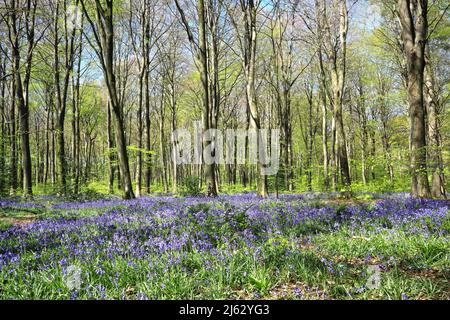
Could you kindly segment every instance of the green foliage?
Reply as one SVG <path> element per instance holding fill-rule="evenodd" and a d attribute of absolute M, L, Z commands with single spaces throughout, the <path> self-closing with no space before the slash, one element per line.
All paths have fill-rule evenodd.
<path fill-rule="evenodd" d="M 13 225 L 11 221 L 5 220 L 0 219 L 0 231 L 5 231 L 7 230 Z"/>
<path fill-rule="evenodd" d="M 249 184 L 246 186 L 245 187 L 239 183 L 237 184 L 222 184 L 220 187 L 221 194 L 222 193 L 227 194 L 246 193 L 253 192 L 257 186 Z"/>
<path fill-rule="evenodd" d="M 75 201 L 73 202 L 79 201 L 83 202 L 84 201 L 88 201 L 103 200 L 107 198 L 106 196 L 105 198 L 105 193 L 99 191 L 97 187 L 92 187 L 92 183 L 89 187 L 85 187 L 81 193 L 77 194 L 70 194 L 64 197 L 68 201 Z"/>
<path fill-rule="evenodd" d="M 202 191 L 200 185 L 200 178 L 195 176 L 188 176 L 183 178 L 181 185 L 181 189 L 180 194 L 184 196 L 198 196 L 202 194 Z"/>
<path fill-rule="evenodd" d="M 206 213 L 208 213 L 211 206 L 210 204 L 206 203 L 199 203 L 199 204 L 191 206 L 190 205 L 187 209 L 188 216 L 191 217 L 196 214 L 201 212 Z"/>
<path fill-rule="evenodd" d="M 155 155 L 158 153 L 155 151 L 151 150 L 147 150 L 143 148 L 139 148 L 139 147 L 133 145 L 129 145 L 128 147 L 127 145 L 127 150 L 136 153 L 141 153 L 144 155 Z M 117 149 L 115 148 L 114 147 L 114 152 L 117 153 Z"/>
<path fill-rule="evenodd" d="M 88 193 L 92 192 L 102 194 L 104 195 L 109 194 L 109 190 L 108 183 L 105 181 L 92 181 L 94 182 L 90 182 L 87 186 L 83 186 L 82 190 L 82 194 L 84 192 L 88 192 Z"/>

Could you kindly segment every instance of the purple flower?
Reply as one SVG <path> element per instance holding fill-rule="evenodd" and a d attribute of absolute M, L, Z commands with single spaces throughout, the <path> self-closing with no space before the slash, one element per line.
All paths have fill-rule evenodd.
<path fill-rule="evenodd" d="M 319 193 L 311 193 L 300 195 L 282 195 L 279 201 L 273 198 L 259 199 L 255 193 L 238 195 L 222 195 L 215 199 L 198 197 L 194 198 L 146 197 L 130 200 L 110 199 L 90 201 L 64 202 L 60 199 L 46 198 L 36 198 L 35 202 L 23 203 L 18 199 L 0 199 L 0 206 L 26 206 L 48 209 L 48 217 L 23 226 L 14 226 L 0 233 L 0 276 L 8 283 L 19 281 L 32 283 L 30 274 L 63 269 L 74 263 L 81 266 L 84 278 L 89 279 L 93 272 L 97 275 L 109 275 L 95 278 L 110 282 L 101 284 L 118 288 L 124 283 L 118 273 L 125 268 L 132 273 L 142 271 L 143 278 L 149 281 L 175 269 L 190 276 L 198 274 L 199 269 L 205 272 L 216 272 L 218 265 L 228 276 L 236 268 L 230 264 L 235 263 L 237 255 L 242 255 L 258 265 L 271 261 L 271 255 L 276 255 L 276 259 L 288 259 L 282 266 L 295 273 L 296 268 L 292 261 L 307 247 L 314 245 L 314 250 L 322 252 L 324 248 L 314 243 L 316 234 L 338 232 L 343 228 L 348 228 L 348 234 L 369 239 L 382 232 L 389 241 L 393 241 L 400 235 L 421 235 L 425 237 L 449 237 L 445 224 L 449 216 L 447 201 L 412 199 L 404 194 L 370 195 L 382 199 L 371 205 L 351 205 L 339 209 L 333 205 L 314 205 L 310 200 L 323 199 L 330 195 Z M 323 268 L 334 277 L 342 274 L 346 270 L 326 255 L 322 260 Z M 401 263 L 393 253 L 393 259 L 381 257 L 374 247 L 370 253 L 364 252 L 367 264 L 372 259 L 379 259 L 387 267 Z M 202 257 L 194 263 L 190 260 L 193 255 Z M 295 288 L 293 293 L 301 296 L 301 289 Z M 209 279 L 202 279 L 199 283 L 207 285 Z M 247 276 L 248 270 L 242 270 L 243 278 Z M 76 296 L 84 297 L 83 293 L 71 293 Z M 167 286 L 161 283 L 161 290 Z"/>
<path fill-rule="evenodd" d="M 78 290 L 74 290 L 71 294 L 70 296 L 70 300 L 75 300 L 77 298 L 78 294 Z"/>
<path fill-rule="evenodd" d="M 303 295 L 301 294 L 303 294 L 301 289 L 299 288 L 295 288 L 294 291 L 294 295 L 298 297 L 301 296 Z"/>

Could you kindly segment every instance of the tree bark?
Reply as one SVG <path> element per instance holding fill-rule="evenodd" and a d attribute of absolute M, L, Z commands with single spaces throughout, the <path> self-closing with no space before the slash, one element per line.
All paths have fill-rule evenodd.
<path fill-rule="evenodd" d="M 249 119 L 250 128 L 256 131 L 256 149 L 259 153 L 262 142 L 259 132 L 261 128 L 260 120 L 257 103 L 255 80 L 256 57 L 257 35 L 256 19 L 257 9 L 253 0 L 249 0 L 247 1 L 241 1 L 241 8 L 243 16 L 244 33 L 241 40 L 241 45 L 242 65 L 244 70 L 244 74 L 246 82 L 246 93 L 248 105 Z M 260 197 L 264 198 L 268 198 L 267 176 L 263 175 L 263 164 L 261 160 L 261 154 L 259 154 L 257 169 L 257 192 Z M 236 23 L 234 28 L 239 28 Z"/>
<path fill-rule="evenodd" d="M 193 33 L 183 10 L 180 5 L 178 0 L 174 0 L 179 12 L 190 42 L 195 51 L 196 58 L 199 63 L 199 68 L 203 94 L 203 114 L 202 118 L 203 124 L 203 129 L 206 133 L 210 129 L 216 129 L 212 116 L 215 110 L 211 100 L 209 73 L 210 71 L 208 64 L 207 44 L 206 23 L 206 9 L 204 0 L 198 0 L 197 3 L 198 27 L 198 40 L 194 39 Z M 208 194 L 211 196 L 217 196 L 218 192 L 216 177 L 215 161 L 211 163 L 204 163 L 204 171 L 207 179 L 208 189 Z M 206 136 L 203 142 L 203 149 L 207 147 L 211 137 Z"/>
<path fill-rule="evenodd" d="M 442 155 L 442 146 L 440 130 L 441 126 L 439 119 L 440 111 L 440 100 L 438 94 L 438 90 L 434 71 L 430 56 L 430 51 L 427 44 L 426 49 L 425 84 L 425 100 L 428 119 L 428 126 L 429 156 L 429 162 L 432 175 L 431 196 L 435 198 L 446 198 L 445 182 L 444 175 L 444 163 Z"/>
<path fill-rule="evenodd" d="M 346 188 L 350 187 L 351 182 L 346 144 L 346 139 L 344 127 L 342 108 L 345 82 L 346 62 L 346 46 L 348 26 L 348 14 L 345 0 L 340 0 L 340 25 L 339 23 L 341 52 L 340 57 L 335 57 L 334 62 L 335 63 L 332 67 L 331 79 L 333 91 L 334 115 L 336 122 L 336 150 L 339 162 L 341 181 Z M 336 59 L 340 60 L 340 64 L 336 64 Z"/>
<path fill-rule="evenodd" d="M 0 56 L 0 118 L 0 194 L 4 194 L 6 189 L 6 161 L 6 152 L 5 148 L 7 135 L 6 132 L 6 88 L 7 84 L 6 77 L 6 59 Z"/>
<path fill-rule="evenodd" d="M 123 198 L 128 199 L 135 198 L 133 190 L 128 157 L 126 136 L 125 136 L 123 116 L 116 84 L 116 76 L 114 70 L 114 38 L 113 15 L 113 0 L 105 0 L 106 8 L 100 0 L 95 0 L 96 14 L 96 24 L 92 20 L 85 5 L 84 0 L 80 0 L 82 5 L 83 12 L 93 29 L 98 48 L 95 49 L 100 59 L 114 117 L 117 150 L 123 188 Z"/>
<path fill-rule="evenodd" d="M 324 186 L 327 191 L 330 187 L 329 170 L 329 163 L 328 140 L 328 131 L 327 108 L 327 89 L 325 69 L 324 70 L 322 51 L 322 46 L 321 44 L 318 54 L 319 59 L 320 75 L 320 91 L 322 114 L 322 141 L 323 163 L 323 168 Z"/>
<path fill-rule="evenodd" d="M 107 111 L 107 116 L 108 138 L 108 144 L 109 172 L 109 176 L 108 189 L 110 194 L 114 194 L 114 189 L 115 169 L 115 153 L 113 152 L 114 148 L 113 132 L 112 128 L 111 113 L 111 107 L 109 102 L 108 100 Z"/>
<path fill-rule="evenodd" d="M 73 95 L 72 107 L 73 117 L 72 121 L 73 141 L 73 163 L 74 185 L 74 193 L 78 195 L 80 184 L 80 169 L 81 165 L 80 152 L 81 154 L 80 147 L 81 142 L 80 133 L 80 111 L 81 103 L 80 90 L 81 70 L 81 66 L 83 47 L 83 36 L 80 32 L 80 38 L 78 50 L 78 58 L 76 70 L 76 74 L 72 79 L 73 88 L 72 89 L 72 97 Z M 83 18 L 81 24 L 81 29 L 83 26 Z"/>
<path fill-rule="evenodd" d="M 424 92 L 425 45 L 427 41 L 428 31 L 428 23 L 427 19 L 428 1 L 424 0 L 411 1 L 409 0 L 398 0 L 398 11 L 402 29 L 402 38 L 404 45 L 407 64 L 408 80 L 408 95 L 410 122 L 411 158 L 412 192 L 412 197 L 430 197 L 430 192 L 429 183 L 427 173 L 426 136 Z"/>
<path fill-rule="evenodd" d="M 10 194 L 13 195 L 16 191 L 18 182 L 17 169 L 17 156 L 16 133 L 16 110 L 15 87 L 15 77 L 13 77 L 11 81 L 11 91 L 12 95 L 11 102 L 9 117 L 9 130 L 10 152 Z"/>
<path fill-rule="evenodd" d="M 27 102 L 28 102 L 28 85 L 30 77 L 32 52 L 34 47 L 33 43 L 34 39 L 34 31 L 29 28 L 29 22 L 28 20 L 31 8 L 31 1 L 27 1 L 27 15 L 26 20 L 27 31 L 27 39 L 28 47 L 26 63 L 25 81 L 22 84 L 21 69 L 21 60 L 19 44 L 19 38 L 16 13 L 18 8 L 16 6 L 16 0 L 11 0 L 10 7 L 10 22 L 8 26 L 10 34 L 9 36 L 12 49 L 12 55 L 15 84 L 15 97 L 18 109 L 21 141 L 22 163 L 23 185 L 23 193 L 25 197 L 32 196 L 32 168 L 29 135 L 29 110 Z M 33 11 L 32 21 L 34 21 L 34 15 L 35 11 Z"/>
<path fill-rule="evenodd" d="M 149 73 L 146 69 L 144 80 L 145 88 L 145 110 L 146 144 L 146 152 L 147 152 L 145 164 L 145 176 L 146 192 L 148 195 L 151 191 L 151 173 L 152 175 L 151 160 L 152 160 L 150 152 L 151 148 L 151 128 L 150 107 L 149 84 Z"/>

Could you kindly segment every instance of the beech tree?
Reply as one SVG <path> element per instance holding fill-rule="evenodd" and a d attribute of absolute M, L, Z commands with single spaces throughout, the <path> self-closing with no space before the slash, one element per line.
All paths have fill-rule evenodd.
<path fill-rule="evenodd" d="M 179 0 L 175 0 L 176 6 L 181 18 L 182 23 L 184 27 L 198 63 L 198 68 L 200 75 L 203 92 L 203 113 L 202 117 L 203 125 L 203 130 L 207 133 L 203 142 L 205 148 L 210 142 L 213 146 L 211 150 L 215 150 L 214 143 L 214 137 L 211 136 L 209 129 L 216 129 L 217 123 L 217 105 L 213 103 L 211 92 L 211 82 L 210 78 L 212 65 L 208 63 L 207 32 L 207 12 L 204 0 L 197 0 L 198 35 L 196 39 L 187 18 L 185 12 L 181 5 Z M 218 187 L 216 179 L 216 162 L 204 162 L 205 171 L 208 181 L 208 193 L 212 196 L 217 196 L 218 192 Z M 210 156 L 214 157 L 215 153 Z"/>
<path fill-rule="evenodd" d="M 94 41 L 88 40 L 95 51 L 100 61 L 103 72 L 114 117 L 116 144 L 123 189 L 123 196 L 126 200 L 135 197 L 132 186 L 132 182 L 128 158 L 126 137 L 124 127 L 124 123 L 122 107 L 120 104 L 119 95 L 117 88 L 116 77 L 114 69 L 114 35 L 113 12 L 113 0 L 106 0 L 104 5 L 101 0 L 95 0 L 95 8 L 87 8 L 84 0 L 80 0 L 82 5 L 83 12 L 91 27 L 94 37 Z M 93 10 L 95 15 L 95 21 L 91 16 Z"/>
<path fill-rule="evenodd" d="M 402 28 L 402 39 L 404 46 L 404 52 L 406 60 L 408 83 L 407 91 L 408 95 L 410 123 L 411 156 L 412 197 L 430 197 L 430 190 L 427 169 L 426 133 L 424 90 L 425 49 L 428 36 L 428 22 L 427 18 L 428 6 L 428 0 L 398 0 L 398 13 Z"/>
<path fill-rule="evenodd" d="M 414 197 L 446 198 L 449 136 L 448 39 L 450 5 L 442 0 L 345 1 L 341 0 L 66 0 L 0 0 L 0 194 L 56 193 L 64 197 L 89 192 L 122 193 L 123 198 L 161 193 L 216 195 L 236 191 L 255 191 L 260 197 L 267 197 L 272 189 L 277 196 L 283 192 L 336 191 L 344 197 L 363 190 L 410 190 Z M 186 129 L 191 135 L 191 144 L 199 139 L 191 133 L 201 130 L 204 155 L 199 163 L 179 164 L 175 156 L 181 143 L 173 133 L 175 129 Z M 267 155 L 273 155 L 273 136 L 251 136 L 260 129 L 279 130 L 279 171 L 267 177 Z M 229 129 L 243 130 L 247 135 L 236 138 L 232 145 L 218 138 Z M 222 149 L 227 163 L 218 162 Z M 198 147 L 190 157 L 198 160 Z"/>
<path fill-rule="evenodd" d="M 34 49 L 38 40 L 35 37 L 36 32 L 35 28 L 37 1 L 28 0 L 24 3 L 17 0 L 4 1 L 5 9 L 7 10 L 7 14 L 3 16 L 8 28 L 8 37 L 11 49 L 12 70 L 14 77 L 14 82 L 13 87 L 15 104 L 17 104 L 19 118 L 21 143 L 22 159 L 23 192 L 25 196 L 32 196 L 32 165 L 30 145 L 29 106 L 29 88 L 31 77 L 31 72 Z M 22 41 L 25 41 L 26 47 L 25 57 L 22 58 L 21 49 Z M 23 29 L 19 25 L 22 20 L 25 26 Z M 25 71 L 23 78 L 21 68 L 24 67 Z M 15 162 L 15 159 L 10 160 Z M 24 62 L 22 66 L 22 59 Z"/>

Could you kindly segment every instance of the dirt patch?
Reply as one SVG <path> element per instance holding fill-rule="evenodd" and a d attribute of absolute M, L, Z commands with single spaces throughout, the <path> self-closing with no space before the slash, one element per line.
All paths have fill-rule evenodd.
<path fill-rule="evenodd" d="M 34 217 L 25 217 L 23 218 L 15 218 L 13 222 L 13 224 L 17 225 L 21 225 L 22 226 L 30 224 L 36 220 L 36 218 Z"/>
<path fill-rule="evenodd" d="M 232 290 L 232 292 L 229 299 L 246 300 L 256 300 L 260 299 L 271 300 L 290 300 L 294 299 L 307 300 L 311 299 L 318 300 L 316 299 L 323 300 L 330 299 L 326 292 L 318 287 L 308 287 L 305 283 L 297 282 L 292 282 L 284 284 L 280 284 L 273 287 L 268 291 L 268 294 L 262 297 L 257 294 L 248 291 L 241 288 L 241 289 Z"/>
<path fill-rule="evenodd" d="M 20 226 L 25 226 L 30 224 L 36 220 L 36 217 L 34 216 L 22 216 L 20 217 L 10 217 L 0 218 L 0 221 L 3 221 L 9 223 L 13 225 Z"/>
<path fill-rule="evenodd" d="M 409 270 L 405 268 L 400 269 L 410 276 L 416 278 L 426 278 L 434 280 L 448 281 L 448 279 L 450 276 L 450 272 L 445 270 L 435 269 L 413 270 Z M 448 290 L 448 294 L 450 294 L 450 286 L 449 284 Z"/>

